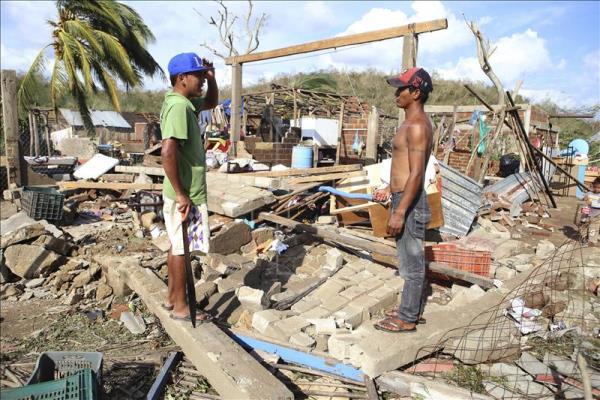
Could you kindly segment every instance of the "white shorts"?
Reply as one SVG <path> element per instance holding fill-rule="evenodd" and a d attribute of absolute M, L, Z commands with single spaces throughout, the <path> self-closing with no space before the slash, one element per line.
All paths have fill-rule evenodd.
<path fill-rule="evenodd" d="M 189 252 L 198 251 L 208 254 L 209 248 L 210 232 L 208 220 L 207 204 L 193 205 L 188 216 L 188 232 Z M 177 209 L 177 203 L 174 201 L 163 196 L 164 205 L 163 206 L 163 212 L 166 230 L 171 244 L 171 253 L 174 255 L 184 255 L 184 249 L 182 231 L 182 223 L 181 214 Z"/>

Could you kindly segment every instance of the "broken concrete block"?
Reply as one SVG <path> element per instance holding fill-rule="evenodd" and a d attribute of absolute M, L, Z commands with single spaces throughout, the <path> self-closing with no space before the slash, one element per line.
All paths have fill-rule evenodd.
<path fill-rule="evenodd" d="M 508 280 L 514 277 L 518 273 L 516 269 L 511 268 L 503 266 L 498 266 L 495 270 L 494 276 L 497 279 L 504 281 Z"/>
<path fill-rule="evenodd" d="M 152 244 L 157 247 L 157 248 L 163 252 L 168 252 L 171 247 L 171 243 L 169 238 L 167 234 L 162 234 L 152 239 Z M 143 233 L 142 236 L 143 238 Z"/>
<path fill-rule="evenodd" d="M 448 306 L 454 308 L 461 307 L 475 301 L 479 298 L 485 294 L 485 292 L 482 288 L 477 285 L 473 285 L 468 288 L 463 288 L 455 284 L 452 289 L 455 290 L 454 287 L 460 288 L 453 296 L 452 300 L 448 304 Z"/>
<path fill-rule="evenodd" d="M 25 287 L 31 289 L 36 288 L 42 285 L 46 279 L 47 278 L 39 277 L 41 278 L 37 278 L 29 280 L 25 283 Z"/>
<path fill-rule="evenodd" d="M 73 290 L 67 295 L 63 301 L 63 304 L 68 305 L 74 305 L 81 301 L 83 299 L 83 295 L 80 291 L 76 290 Z"/>
<path fill-rule="evenodd" d="M 84 286 L 91 282 L 95 274 L 100 270 L 100 266 L 96 264 L 91 264 L 88 269 L 83 272 L 79 274 L 73 279 L 72 286 L 75 288 L 79 288 Z"/>
<path fill-rule="evenodd" d="M 9 246 L 31 240 L 36 238 L 46 233 L 45 227 L 40 223 L 36 223 L 34 220 L 32 224 L 23 226 L 11 232 L 4 234 L 0 237 L 0 248 L 3 249 L 7 248 Z"/>
<path fill-rule="evenodd" d="M 315 325 L 316 333 L 317 335 L 324 334 L 336 334 L 337 327 L 334 318 L 320 318 L 318 319 L 307 319 L 311 324 Z"/>
<path fill-rule="evenodd" d="M 108 297 L 112 294 L 113 290 L 112 289 L 108 284 L 104 283 L 100 283 L 96 289 L 96 301 L 100 301 Z"/>
<path fill-rule="evenodd" d="M 320 305 L 321 303 L 319 299 L 315 298 L 304 298 L 299 301 L 291 306 L 291 311 L 295 312 L 300 314 L 310 310 Z"/>
<path fill-rule="evenodd" d="M 253 240 L 250 241 L 250 242 L 240 247 L 240 250 L 242 254 L 253 254 L 257 252 L 258 247 L 257 243 Z"/>
<path fill-rule="evenodd" d="M 333 357 L 341 361 L 350 357 L 350 348 L 358 343 L 359 339 L 351 334 L 338 334 L 329 337 L 327 345 L 329 354 Z"/>
<path fill-rule="evenodd" d="M 195 289 L 196 299 L 198 303 L 202 303 L 204 301 L 208 301 L 211 296 L 217 292 L 217 284 L 211 281 L 205 282 L 200 281 L 195 284 Z"/>
<path fill-rule="evenodd" d="M 283 314 L 274 310 L 266 310 L 255 312 L 252 318 L 252 328 L 263 334 L 264 334 L 269 326 L 275 322 L 280 320 Z"/>
<path fill-rule="evenodd" d="M 73 244 L 66 240 L 57 238 L 53 236 L 49 235 L 42 235 L 32 244 L 36 245 L 41 246 L 48 250 L 58 253 L 65 256 L 69 256 L 71 253 L 73 248 Z"/>
<path fill-rule="evenodd" d="M 249 310 L 264 310 L 268 306 L 269 300 L 267 299 L 263 290 L 255 289 L 247 286 L 243 286 L 237 289 L 237 296 L 239 301 L 243 307 Z"/>
<path fill-rule="evenodd" d="M 5 262 L 6 266 L 17 276 L 28 279 L 36 278 L 42 275 L 47 275 L 57 268 L 56 267 L 62 263 L 63 257 L 53 252 L 47 250 L 42 247 L 33 245 L 20 244 L 11 246 L 4 251 Z"/>
<path fill-rule="evenodd" d="M 337 217 L 336 216 L 328 215 L 321 215 L 323 216 L 319 216 L 316 223 L 320 225 L 326 225 L 333 224 L 337 221 Z"/>
<path fill-rule="evenodd" d="M 252 237 L 250 229 L 243 221 L 234 221 L 224 226 L 210 241 L 210 253 L 229 254 L 239 251 L 241 247 L 251 241 Z"/>
<path fill-rule="evenodd" d="M 334 269 L 340 268 L 343 264 L 344 260 L 343 254 L 340 250 L 336 248 L 331 248 L 333 249 L 328 250 L 326 254 L 325 259 L 326 265 Z"/>
<path fill-rule="evenodd" d="M 262 227 L 254 230 L 251 233 L 252 238 L 256 243 L 258 245 L 274 239 L 275 235 L 274 233 L 275 231 L 273 228 L 269 227 Z"/>
<path fill-rule="evenodd" d="M 281 320 L 274 323 L 275 328 L 279 329 L 285 336 L 289 338 L 294 334 L 301 331 L 305 328 L 311 325 L 311 322 L 300 316 L 292 316 Z"/>
<path fill-rule="evenodd" d="M 154 223 L 157 217 L 156 213 L 152 211 L 144 211 L 140 216 L 140 221 L 143 227 L 149 230 Z"/>
<path fill-rule="evenodd" d="M 544 239 L 539 241 L 536 247 L 536 253 L 535 251 L 536 256 L 542 259 L 544 259 L 551 255 L 555 250 L 556 249 L 555 245 L 551 242 L 547 240 Z"/>
<path fill-rule="evenodd" d="M 8 285 L 3 285 L 1 290 L 0 291 L 0 298 L 1 300 L 5 300 L 11 298 L 11 297 L 21 295 L 24 291 L 19 287 L 15 285 L 7 284 Z"/>
<path fill-rule="evenodd" d="M 336 326 L 344 326 L 349 329 L 354 329 L 362 323 L 363 312 L 362 308 L 350 305 L 347 306 L 336 312 L 333 315 L 336 321 Z"/>
<path fill-rule="evenodd" d="M 312 293 L 311 297 L 315 297 L 321 299 L 325 299 L 336 296 L 346 288 L 343 282 L 337 279 L 329 279 L 321 285 Z"/>
<path fill-rule="evenodd" d="M 64 138 L 58 142 L 57 146 L 57 150 L 64 156 L 72 156 L 86 160 L 91 159 L 96 153 L 95 144 L 88 138 L 80 138 L 74 137 L 72 138 Z"/>
<path fill-rule="evenodd" d="M 298 332 L 290 336 L 289 340 L 291 344 L 305 348 L 311 348 L 313 347 L 315 343 L 315 339 L 314 339 L 308 335 L 302 332 Z"/>
<path fill-rule="evenodd" d="M 380 287 L 384 284 L 384 280 L 381 280 L 377 275 L 373 277 L 365 280 L 359 283 L 359 286 L 367 290 L 367 291 L 371 291 Z"/>

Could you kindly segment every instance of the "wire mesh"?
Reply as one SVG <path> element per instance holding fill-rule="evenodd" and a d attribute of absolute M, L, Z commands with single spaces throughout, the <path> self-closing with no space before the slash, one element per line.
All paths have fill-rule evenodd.
<path fill-rule="evenodd" d="M 577 240 L 568 240 L 558 247 L 539 265 L 513 279 L 521 281 L 511 289 L 501 288 L 502 298 L 498 303 L 475 316 L 468 325 L 449 331 L 433 346 L 424 347 L 418 352 L 415 363 L 407 372 L 422 370 L 416 367 L 422 360 L 434 365 L 426 369 L 430 376 L 444 379 L 477 392 L 504 399 L 583 398 L 585 385 L 591 388 L 593 397 L 600 397 L 600 302 L 597 297 L 600 272 L 600 251 L 584 246 L 592 224 L 600 224 L 600 216 L 581 226 Z"/>

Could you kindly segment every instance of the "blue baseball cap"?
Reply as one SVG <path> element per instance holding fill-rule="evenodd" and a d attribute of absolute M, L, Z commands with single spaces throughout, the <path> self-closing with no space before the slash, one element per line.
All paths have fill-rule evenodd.
<path fill-rule="evenodd" d="M 170 76 L 186 73 L 192 72 L 203 71 L 208 69 L 203 63 L 202 59 L 196 54 L 191 52 L 189 53 L 182 53 L 175 56 L 169 61 L 168 67 L 168 71 Z"/>

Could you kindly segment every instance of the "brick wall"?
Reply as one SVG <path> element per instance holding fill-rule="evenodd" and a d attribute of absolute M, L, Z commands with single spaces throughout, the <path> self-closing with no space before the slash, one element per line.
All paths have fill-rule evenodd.
<path fill-rule="evenodd" d="M 299 139 L 295 138 L 284 138 L 283 143 L 264 142 L 258 137 L 244 137 L 245 150 L 252 155 L 254 159 L 260 162 L 269 162 L 274 165 L 278 164 L 282 164 L 290 167 L 292 159 L 292 148 L 299 143 Z"/>
<path fill-rule="evenodd" d="M 352 149 L 356 134 L 358 134 L 359 140 L 366 146 L 367 139 L 368 115 L 366 114 L 360 117 L 351 117 L 344 120 L 341 142 L 340 161 L 341 164 L 352 164 L 362 162 L 362 158 L 359 157 L 359 154 L 355 154 Z M 364 157 L 364 148 L 362 156 Z"/>

